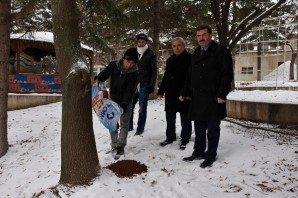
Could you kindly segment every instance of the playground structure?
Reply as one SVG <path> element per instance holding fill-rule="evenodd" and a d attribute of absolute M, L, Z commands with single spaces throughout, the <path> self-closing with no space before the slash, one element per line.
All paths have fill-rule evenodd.
<path fill-rule="evenodd" d="M 59 72 L 59 68 L 56 62 L 55 57 L 56 57 L 55 53 L 53 35 L 51 32 L 31 32 L 33 33 L 19 34 L 11 34 L 10 44 L 11 48 L 10 53 L 9 76 L 8 75 L 9 83 L 9 93 L 61 93 L 61 82 Z M 86 59 L 89 64 L 90 74 L 92 74 L 93 66 L 93 50 L 87 46 L 82 45 L 82 52 L 86 58 Z"/>

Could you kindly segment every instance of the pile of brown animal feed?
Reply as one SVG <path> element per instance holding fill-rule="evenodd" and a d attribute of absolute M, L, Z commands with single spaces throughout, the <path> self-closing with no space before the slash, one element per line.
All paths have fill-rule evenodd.
<path fill-rule="evenodd" d="M 107 166 L 107 168 L 114 172 L 117 176 L 122 178 L 127 177 L 132 177 L 138 174 L 144 173 L 147 172 L 148 169 L 146 165 L 142 164 L 141 163 L 134 160 L 121 160 Z"/>

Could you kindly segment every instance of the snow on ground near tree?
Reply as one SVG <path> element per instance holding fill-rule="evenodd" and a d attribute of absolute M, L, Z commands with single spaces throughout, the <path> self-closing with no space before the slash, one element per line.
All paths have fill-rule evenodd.
<path fill-rule="evenodd" d="M 198 165 L 203 161 L 183 162 L 182 158 L 191 155 L 193 148 L 195 135 L 193 131 L 190 142 L 185 150 L 179 150 L 179 141 L 161 148 L 158 144 L 165 139 L 166 123 L 164 109 L 164 100 L 150 100 L 148 108 L 148 115 L 146 128 L 143 136 L 134 136 L 134 131 L 129 133 L 128 144 L 125 149 L 125 156 L 120 159 L 126 159 L 135 160 L 148 166 L 148 172 L 131 178 L 119 178 L 106 167 L 115 161 L 111 155 L 106 153 L 110 148 L 110 139 L 108 131 L 100 124 L 97 117 L 93 113 L 93 122 L 98 154 L 101 166 L 100 176 L 93 180 L 93 185 L 68 189 L 66 187 L 58 186 L 59 195 L 64 198 L 68 197 L 87 198 L 110 197 L 147 198 L 153 197 L 174 198 L 210 197 L 235 198 L 243 197 L 264 198 L 297 197 L 298 193 L 297 179 L 298 175 L 298 141 L 296 137 L 284 137 L 262 131 L 250 131 L 239 126 L 223 121 L 221 125 L 221 136 L 218 151 L 218 158 L 211 168 L 202 169 Z M 20 197 L 29 198 L 44 190 L 40 197 L 56 197 L 49 189 L 59 183 L 61 161 L 60 152 L 61 114 L 61 102 L 27 109 L 8 112 L 8 137 L 10 146 L 7 154 L 0 159 L 0 197 Z M 181 128 L 178 115 L 177 136 L 179 136 Z"/>

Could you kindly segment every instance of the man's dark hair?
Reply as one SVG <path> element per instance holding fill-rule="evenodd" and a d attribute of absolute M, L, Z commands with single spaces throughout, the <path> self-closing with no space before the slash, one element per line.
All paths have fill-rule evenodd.
<path fill-rule="evenodd" d="M 199 25 L 196 29 L 196 31 L 203 30 L 203 29 L 207 29 L 207 31 L 210 35 L 212 32 L 212 30 L 210 26 L 208 25 Z"/>

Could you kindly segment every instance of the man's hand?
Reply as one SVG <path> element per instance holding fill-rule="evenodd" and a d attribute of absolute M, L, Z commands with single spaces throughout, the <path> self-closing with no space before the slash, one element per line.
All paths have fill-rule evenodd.
<path fill-rule="evenodd" d="M 185 99 L 185 97 L 183 96 L 179 96 L 179 100 L 182 101 L 186 100 Z"/>
<path fill-rule="evenodd" d="M 186 100 L 184 99 L 191 100 L 191 98 L 190 97 L 180 96 L 179 95 L 179 100 L 182 101 Z"/>
<path fill-rule="evenodd" d="M 217 103 L 225 103 L 226 101 L 220 98 L 217 98 Z"/>
<path fill-rule="evenodd" d="M 96 81 L 100 82 L 101 80 L 99 76 L 94 76 L 94 81 L 98 80 Z"/>

